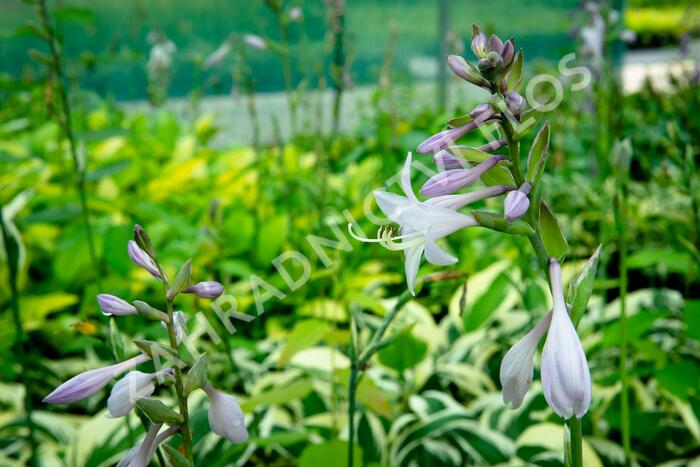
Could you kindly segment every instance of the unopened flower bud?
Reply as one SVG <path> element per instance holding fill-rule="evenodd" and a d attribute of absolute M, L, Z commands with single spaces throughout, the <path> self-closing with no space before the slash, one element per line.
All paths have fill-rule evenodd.
<path fill-rule="evenodd" d="M 482 74 L 486 79 L 491 80 L 495 79 L 503 64 L 503 61 L 500 55 L 496 52 L 489 52 L 485 57 L 479 60 L 479 69 Z"/>
<path fill-rule="evenodd" d="M 482 58 L 487 54 L 486 47 L 487 40 L 485 35 L 476 25 L 472 25 L 472 37 L 471 48 L 473 52 L 477 58 Z"/>
<path fill-rule="evenodd" d="M 135 264 L 145 269 L 154 277 L 158 279 L 161 279 L 160 273 L 153 259 L 141 248 L 138 245 L 134 240 L 129 240 L 127 249 L 129 256 Z"/>
<path fill-rule="evenodd" d="M 202 298 L 210 298 L 212 299 L 217 298 L 223 293 L 224 287 L 221 283 L 214 281 L 204 281 L 198 283 L 194 285 L 189 286 L 184 289 L 184 293 L 194 294 Z"/>
<path fill-rule="evenodd" d="M 135 307 L 124 300 L 113 295 L 107 294 L 99 294 L 97 297 L 98 304 L 101 310 L 104 315 L 111 315 L 120 316 L 137 314 L 137 311 Z"/>
<path fill-rule="evenodd" d="M 144 229 L 140 225 L 136 224 L 134 227 L 133 232 L 134 240 L 138 246 L 148 254 L 152 258 L 156 259 L 156 253 L 152 245 L 150 238 Z"/>
<path fill-rule="evenodd" d="M 227 439 L 234 444 L 238 444 L 244 442 L 248 439 L 248 435 L 243 412 L 235 397 L 231 395 L 220 392 L 215 389 L 207 382 L 202 388 L 209 397 L 209 407 L 208 416 L 210 427 L 214 433 Z"/>
<path fill-rule="evenodd" d="M 465 59 L 457 55 L 449 55 L 447 61 L 449 68 L 458 76 L 466 81 L 475 85 L 488 88 L 489 84 L 487 80 L 483 78 L 476 68 L 468 63 Z"/>
<path fill-rule="evenodd" d="M 512 222 L 525 214 L 529 208 L 530 202 L 528 196 L 527 196 L 531 188 L 531 183 L 524 183 L 520 188 L 520 189 L 509 192 L 506 196 L 504 203 L 504 217 L 508 222 Z"/>
<path fill-rule="evenodd" d="M 515 91 L 514 91 L 509 93 L 505 97 L 506 103 L 509 110 L 515 117 L 519 117 L 525 109 L 527 105 L 527 102 L 524 97 Z"/>

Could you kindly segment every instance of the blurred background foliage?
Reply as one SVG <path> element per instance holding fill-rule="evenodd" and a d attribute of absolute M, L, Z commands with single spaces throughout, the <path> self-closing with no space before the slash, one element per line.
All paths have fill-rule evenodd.
<path fill-rule="evenodd" d="M 250 442 L 236 447 L 208 432 L 205 402 L 192 395 L 197 465 L 322 465 L 346 453 L 349 316 L 353 313 L 365 342 L 405 288 L 401 255 L 354 241 L 314 251 L 309 235 L 335 240 L 348 222 L 345 209 L 370 236 L 376 228 L 364 213 L 372 192 L 396 175 L 406 154 L 453 114 L 425 97 L 425 82 L 432 96 L 435 72 L 420 74 L 424 67 L 435 68 L 437 11 L 430 1 L 348 2 L 346 28 L 352 83 L 372 85 L 356 104 L 353 125 L 331 135 L 327 110 L 311 115 L 295 136 L 256 144 L 228 137 L 226 123 L 195 103 L 202 93 L 227 94 L 232 86 L 227 68 L 201 71 L 201 63 L 231 33 L 255 33 L 276 42 L 279 38 L 274 16 L 259 2 L 61 2 L 52 6 L 63 37 L 74 127 L 84 158 L 87 196 L 98 262 L 90 258 L 68 145 L 57 119 L 60 103 L 44 65 L 28 59 L 27 48 L 44 49 L 24 23 L 35 18 L 32 6 L 4 0 L 0 20 L 0 203 L 20 238 L 19 309 L 27 340 L 17 343 L 11 310 L 10 270 L 5 256 L 0 268 L 0 465 L 23 465 L 27 460 L 25 405 L 32 402 L 42 465 L 113 466 L 143 432 L 137 418 L 106 419 L 104 391 L 75 406 L 44 407 L 40 400 L 68 376 L 118 360 L 137 351 L 127 338 L 161 339 L 161 326 L 128 316 L 111 321 L 100 314 L 94 296 L 101 291 L 158 304 L 158 284 L 131 264 L 125 250 L 134 223 L 146 226 L 170 275 L 189 257 L 196 257 L 195 279 L 218 279 L 237 300 L 240 312 L 256 315 L 249 277 L 255 273 L 287 295 L 265 303 L 265 313 L 248 323 L 234 321 L 236 332 L 229 335 L 207 302 L 179 299 L 194 330 L 198 309 L 224 339 L 218 343 L 205 334 L 198 341 L 209 357 L 209 375 L 218 387 L 239 397 L 249 422 Z M 613 102 L 605 76 L 597 75 L 591 88 L 573 93 L 567 80 L 563 104 L 542 117 L 552 124 L 552 154 L 543 186 L 569 240 L 565 284 L 602 241 L 603 251 L 593 298 L 579 328 L 594 380 L 594 402 L 584 425 L 586 465 L 625 465 L 621 444 L 619 352 L 620 240 L 613 207 L 617 191 L 613 139 L 629 138 L 634 151 L 628 176 L 629 318 L 632 445 L 638 465 L 682 466 L 700 462 L 700 258 L 697 170 L 700 124 L 697 67 L 660 87 L 650 84 Z M 425 283 L 394 324 L 398 337 L 373 360 L 359 386 L 357 465 L 562 465 L 561 421 L 548 411 L 538 382 L 519 410 L 510 411 L 501 400 L 497 369 L 507 348 L 549 309 L 548 289 L 523 239 L 468 228 L 449 238 L 449 247 L 460 259 L 450 279 Z M 575 2 L 544 0 L 533 5 L 503 1 L 480 3 L 454 0 L 451 7 L 454 48 L 467 41 L 474 20 L 491 31 L 514 36 L 531 61 L 530 73 L 557 72 L 554 60 L 581 45 L 569 32 L 575 24 Z M 333 83 L 325 3 L 303 1 L 304 23 L 289 36 L 295 86 L 301 101 L 315 102 L 312 90 Z M 637 35 L 632 46 L 674 45 L 698 32 L 691 3 L 634 0 L 622 15 Z M 172 82 L 159 105 L 123 103 L 147 98 L 147 33 L 158 27 L 177 45 Z M 280 253 L 296 249 L 311 260 L 311 276 L 304 286 L 292 292 L 271 263 Z M 285 86 L 274 54 L 256 54 L 249 63 L 258 91 L 279 91 Z M 476 102 L 456 89 L 449 106 L 466 111 Z M 195 104 L 184 114 L 168 97 L 185 96 Z M 244 114 L 245 101 L 222 98 L 224 108 Z M 395 50 L 388 46 L 394 26 L 398 30 Z M 440 271 L 425 264 L 422 274 Z M 493 199 L 485 207 L 502 209 Z"/>

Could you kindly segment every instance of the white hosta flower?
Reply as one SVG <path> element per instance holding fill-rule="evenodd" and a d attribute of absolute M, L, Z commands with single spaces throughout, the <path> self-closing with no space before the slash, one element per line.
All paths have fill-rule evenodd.
<path fill-rule="evenodd" d="M 155 389 L 154 379 L 161 375 L 170 374 L 172 369 L 167 368 L 155 373 L 146 373 L 138 371 L 131 371 L 114 385 L 107 402 L 110 417 L 114 418 L 123 416 L 132 410 L 138 399 L 152 395 Z"/>
<path fill-rule="evenodd" d="M 243 412 L 234 396 L 220 392 L 215 389 L 207 382 L 202 388 L 209 397 L 210 403 L 208 414 L 209 423 L 213 432 L 227 439 L 235 444 L 243 443 L 248 439 L 248 435 Z"/>
<path fill-rule="evenodd" d="M 591 399 L 591 377 L 585 354 L 573 324 L 568 313 L 564 298 L 560 264 L 553 258 L 550 262 L 550 275 L 553 300 L 553 306 L 551 322 L 543 351 L 541 377 L 545 399 L 554 412 L 567 419 L 575 416 L 580 419 L 588 410 Z"/>
<path fill-rule="evenodd" d="M 130 449 L 117 465 L 117 467 L 147 467 L 160 444 L 179 430 L 179 425 L 172 425 L 161 433 L 158 433 L 163 424 L 152 424 L 149 429 L 142 443 Z"/>
<path fill-rule="evenodd" d="M 392 250 L 403 250 L 405 254 L 405 265 L 406 277 L 409 290 L 414 294 L 414 287 L 423 252 L 430 263 L 438 265 L 456 264 L 457 259 L 438 246 L 436 241 L 463 228 L 478 225 L 477 221 L 472 216 L 459 213 L 454 210 L 440 205 L 441 200 L 433 198 L 434 202 L 420 202 L 413 191 L 410 180 L 411 153 L 409 153 L 402 171 L 402 187 L 406 196 L 380 191 L 374 193 L 378 206 L 389 219 L 400 225 L 400 235 L 392 237 L 389 229 L 380 230 L 377 240 L 359 237 L 350 231 L 354 238 L 367 242 L 376 242 Z M 447 205 L 458 205 L 452 197 Z"/>
<path fill-rule="evenodd" d="M 533 375 L 534 357 L 539 343 L 550 325 L 552 313 L 550 310 L 540 321 L 537 325 L 508 351 L 502 361 L 500 369 L 500 380 L 503 390 L 503 399 L 506 404 L 510 404 L 512 409 L 517 409 L 521 404 L 527 392 L 532 385 Z"/>

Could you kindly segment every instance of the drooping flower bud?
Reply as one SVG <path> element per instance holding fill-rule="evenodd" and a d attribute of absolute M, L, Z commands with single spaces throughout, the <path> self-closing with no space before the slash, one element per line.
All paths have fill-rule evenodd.
<path fill-rule="evenodd" d="M 564 298 L 561 274 L 561 267 L 553 257 L 550 261 L 550 275 L 553 304 L 552 318 L 542 356 L 542 363 L 541 376 L 545 399 L 552 410 L 563 418 L 568 419 L 574 416 L 580 419 L 587 411 L 590 405 L 591 397 L 591 379 L 587 360 L 575 328 L 569 316 Z"/>
<path fill-rule="evenodd" d="M 493 108 L 488 104 L 481 104 L 474 109 L 469 115 L 471 120 L 460 126 L 442 131 L 432 136 L 420 144 L 416 150 L 420 153 L 435 153 L 452 145 L 461 137 L 468 132 L 483 125 L 491 121 L 494 116 Z"/>
<path fill-rule="evenodd" d="M 485 152 L 490 153 L 494 152 L 508 144 L 505 139 L 500 139 L 485 144 L 477 147 L 475 149 Z"/>
<path fill-rule="evenodd" d="M 103 314 L 108 316 L 111 315 L 120 316 L 137 314 L 137 311 L 135 307 L 124 300 L 113 295 L 107 294 L 99 294 L 97 297 L 98 304 Z"/>
<path fill-rule="evenodd" d="M 69 404 L 86 398 L 94 394 L 107 385 L 110 380 L 127 370 L 151 359 L 146 355 L 142 354 L 123 362 L 109 366 L 84 372 L 70 379 L 62 384 L 50 394 L 44 398 L 43 402 L 51 404 Z"/>
<path fill-rule="evenodd" d="M 524 215 L 529 208 L 530 202 L 528 196 L 527 196 L 531 189 L 532 185 L 528 182 L 526 182 L 517 190 L 509 192 L 504 201 L 504 216 L 507 221 L 511 222 L 518 219 Z"/>
<path fill-rule="evenodd" d="M 215 281 L 203 281 L 193 285 L 189 286 L 184 289 L 184 293 L 188 293 L 197 295 L 201 298 L 208 298 L 213 299 L 217 298 L 222 294 L 224 290 L 224 286 L 220 283 Z"/>
<path fill-rule="evenodd" d="M 231 40 L 228 40 L 223 43 L 215 50 L 209 55 L 205 59 L 202 64 L 202 69 L 207 70 L 218 65 L 223 62 L 223 61 L 230 52 L 232 48 Z"/>
<path fill-rule="evenodd" d="M 468 205 L 478 201 L 498 196 L 508 191 L 516 189 L 514 186 L 508 185 L 495 185 L 465 194 L 445 195 L 431 198 L 425 201 L 425 204 L 432 206 L 444 207 L 453 210 L 458 210 Z"/>
<path fill-rule="evenodd" d="M 485 172 L 497 165 L 501 161 L 508 159 L 503 156 L 492 156 L 474 167 L 467 169 L 456 169 L 444 171 L 437 174 L 430 178 L 421 188 L 420 193 L 425 196 L 431 197 L 450 194 L 477 181 Z"/>
<path fill-rule="evenodd" d="M 433 159 L 435 163 L 440 169 L 445 170 L 458 169 L 468 167 L 468 162 L 464 159 L 453 154 L 446 150 L 441 150 L 434 154 Z"/>
<path fill-rule="evenodd" d="M 208 416 L 210 426 L 213 432 L 227 439 L 234 444 L 239 444 L 245 442 L 248 438 L 248 434 L 243 413 L 235 397 L 218 391 L 212 387 L 208 382 L 202 388 L 208 396 L 210 401 Z"/>
<path fill-rule="evenodd" d="M 161 280 L 160 274 L 156 265 L 152 258 L 141 248 L 137 244 L 134 240 L 129 240 L 127 249 L 130 258 L 135 264 L 145 269 L 154 277 Z"/>
<path fill-rule="evenodd" d="M 510 404 L 512 409 L 517 409 L 521 404 L 532 383 L 533 376 L 534 356 L 541 339 L 547 331 L 550 325 L 552 312 L 548 312 L 538 324 L 512 347 L 503 358 L 500 369 L 500 380 L 503 390 L 503 399 L 506 404 Z"/>

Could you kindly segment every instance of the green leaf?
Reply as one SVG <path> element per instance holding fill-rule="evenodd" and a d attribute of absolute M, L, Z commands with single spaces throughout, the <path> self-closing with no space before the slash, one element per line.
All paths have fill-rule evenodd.
<path fill-rule="evenodd" d="M 247 411 L 260 406 L 277 405 L 304 398 L 312 391 L 312 383 L 307 379 L 299 379 L 289 384 L 271 389 L 253 396 L 247 401 L 241 404 L 242 410 Z"/>
<path fill-rule="evenodd" d="M 136 404 L 153 423 L 165 423 L 170 425 L 180 423 L 182 423 L 183 419 L 182 416 L 167 406 L 160 400 L 151 398 L 140 398 Z"/>
<path fill-rule="evenodd" d="M 472 147 L 462 146 L 460 147 L 450 147 L 449 152 L 456 156 L 459 156 L 463 158 L 468 161 L 478 163 L 490 158 L 494 155 Z"/>
<path fill-rule="evenodd" d="M 480 177 L 483 182 L 488 186 L 501 185 L 514 185 L 513 179 L 508 169 L 499 163 L 499 164 L 488 170 Z"/>
<path fill-rule="evenodd" d="M 115 361 L 120 362 L 125 359 L 124 344 L 124 340 L 123 336 L 119 330 L 115 319 L 110 316 L 110 322 L 109 326 L 110 330 L 109 338 L 110 344 L 110 348 L 114 357 Z"/>
<path fill-rule="evenodd" d="M 335 467 L 347 467 L 348 449 L 348 442 L 339 440 L 333 440 L 324 443 L 307 446 L 302 452 L 298 460 L 299 467 L 315 467 L 325 465 L 332 465 Z M 356 443 L 353 447 L 354 453 L 353 467 L 358 467 L 362 466 L 362 450 Z"/>
<path fill-rule="evenodd" d="M 550 137 L 550 131 L 548 122 L 545 122 L 533 141 L 528 157 L 528 167 L 526 179 L 531 182 L 536 186 L 544 170 L 548 156 L 548 149 Z"/>
<path fill-rule="evenodd" d="M 517 220 L 513 222 L 509 222 L 501 215 L 486 211 L 473 211 L 471 213 L 482 227 L 501 232 L 511 234 L 530 235 L 533 231 L 531 226 L 522 220 Z"/>
<path fill-rule="evenodd" d="M 556 258 L 561 261 L 567 252 L 568 248 L 568 244 L 565 238 L 560 225 L 558 221 L 549 208 L 543 199 L 540 204 L 540 231 L 542 239 L 547 255 Z"/>
<path fill-rule="evenodd" d="M 108 266 L 114 271 L 123 276 L 127 276 L 129 273 L 133 264 L 125 252 L 127 243 L 131 237 L 131 227 L 124 225 L 119 226 L 113 226 L 108 229 L 104 236 L 104 252 L 103 257 Z"/>
<path fill-rule="evenodd" d="M 409 330 L 399 334 L 394 338 L 392 343 L 378 352 L 377 356 L 380 363 L 401 373 L 415 366 L 419 363 L 426 357 L 428 348 L 427 343 L 416 337 Z"/>
<path fill-rule="evenodd" d="M 684 359 L 676 363 L 671 364 L 656 371 L 656 375 L 660 386 L 685 401 L 691 396 L 696 396 L 698 393 L 698 387 L 700 387 L 700 367 L 696 362 L 689 359 Z"/>
<path fill-rule="evenodd" d="M 693 339 L 700 340 L 700 300 L 689 300 L 685 302 L 683 313 L 683 321 L 685 322 L 687 335 Z"/>
<path fill-rule="evenodd" d="M 288 219 L 285 215 L 280 215 L 264 221 L 260 227 L 259 235 L 257 239 L 256 250 L 256 258 L 260 264 L 268 265 L 279 253 L 283 244 L 286 239 L 288 231 Z"/>
<path fill-rule="evenodd" d="M 472 331 L 476 329 L 485 322 L 504 300 L 511 285 L 508 277 L 502 273 L 495 278 L 486 291 L 476 300 L 472 306 L 467 309 L 463 316 L 463 319 L 465 331 Z M 466 288 L 469 290 L 469 283 Z"/>
<path fill-rule="evenodd" d="M 176 352 L 172 349 L 159 343 L 147 340 L 134 339 L 133 343 L 148 356 L 153 357 L 155 353 L 155 355 L 161 355 L 159 356 L 168 355 L 175 356 Z"/>
<path fill-rule="evenodd" d="M 173 467 L 192 467 L 192 465 L 187 458 L 186 458 L 175 448 L 165 443 L 161 444 L 164 449 L 169 462 Z"/>
<path fill-rule="evenodd" d="M 570 316 L 575 326 L 577 325 L 586 309 L 586 307 L 592 292 L 594 283 L 602 245 L 599 245 L 592 256 L 591 256 L 577 276 L 570 281 L 567 296 L 567 302 L 571 305 Z"/>
<path fill-rule="evenodd" d="M 511 66 L 510 72 L 508 76 L 508 92 L 515 91 L 516 92 L 522 81 L 523 77 L 524 62 L 522 49 L 520 49 L 513 62 Z"/>
<path fill-rule="evenodd" d="M 461 126 L 466 124 L 472 121 L 474 119 L 468 114 L 457 117 L 455 117 L 451 119 L 447 122 L 447 126 L 451 128 L 453 128 Z"/>
<path fill-rule="evenodd" d="M 189 284 L 191 280 L 192 270 L 191 263 L 191 259 L 188 259 L 183 265 L 180 269 L 177 275 L 173 281 L 170 288 L 167 293 L 167 299 L 171 301 L 186 288 Z"/>
<path fill-rule="evenodd" d="M 207 381 L 207 363 L 206 354 L 201 354 L 195 363 L 188 372 L 184 387 L 184 394 L 187 395 L 193 391 L 202 387 Z"/>
<path fill-rule="evenodd" d="M 297 323 L 292 331 L 286 336 L 285 345 L 280 355 L 278 362 L 278 367 L 282 367 L 286 365 L 293 355 L 300 351 L 313 346 L 319 342 L 328 332 L 329 328 L 328 324 L 322 321 L 313 319 L 308 319 Z"/>

